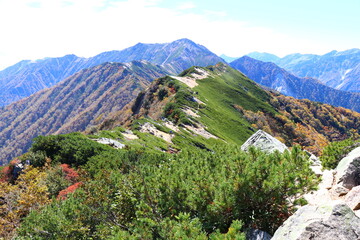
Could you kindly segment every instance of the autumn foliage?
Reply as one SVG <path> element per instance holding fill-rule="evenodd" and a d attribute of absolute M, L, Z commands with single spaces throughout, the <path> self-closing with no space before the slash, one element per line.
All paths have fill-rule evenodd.
<path fill-rule="evenodd" d="M 275 115 L 260 111 L 255 112 L 250 110 L 247 110 L 240 106 L 232 106 L 242 113 L 243 117 L 250 122 L 255 129 L 261 129 L 269 133 L 288 145 L 298 144 L 314 154 L 319 154 L 324 147 L 330 142 L 343 140 L 352 137 L 358 137 L 360 126 L 360 114 L 340 107 L 333 107 L 326 104 L 322 104 L 306 100 L 301 100 L 286 96 L 272 93 L 271 105 L 277 108 L 280 113 Z"/>
<path fill-rule="evenodd" d="M 79 175 L 77 171 L 72 168 L 67 164 L 61 164 L 61 166 L 62 170 L 65 175 L 65 179 L 73 183 L 75 183 L 79 177 Z"/>
<path fill-rule="evenodd" d="M 60 200 L 65 200 L 67 198 L 68 194 L 75 192 L 75 190 L 79 188 L 81 186 L 82 182 L 78 182 L 74 184 L 63 190 L 59 192 L 57 199 Z"/>
<path fill-rule="evenodd" d="M 0 186 L 0 238 L 10 239 L 13 234 L 15 229 L 20 226 L 21 221 L 31 210 L 35 210 L 41 208 L 41 206 L 50 202 L 48 197 L 47 188 L 44 181 L 47 174 L 36 168 L 28 167 L 23 174 L 20 175 L 14 184 L 1 181 Z"/>

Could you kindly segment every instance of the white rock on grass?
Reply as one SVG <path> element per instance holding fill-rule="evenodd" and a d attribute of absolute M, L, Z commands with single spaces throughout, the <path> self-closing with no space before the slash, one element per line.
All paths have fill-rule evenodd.
<path fill-rule="evenodd" d="M 115 140 L 114 140 L 107 138 L 101 138 L 94 140 L 97 141 L 99 143 L 111 146 L 112 147 L 117 149 L 121 149 L 125 147 L 125 145 Z"/>

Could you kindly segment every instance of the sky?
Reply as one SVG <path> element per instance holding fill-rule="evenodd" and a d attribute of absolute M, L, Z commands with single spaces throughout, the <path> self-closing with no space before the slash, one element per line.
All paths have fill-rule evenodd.
<path fill-rule="evenodd" d="M 22 60 L 34 60 L 49 57 L 61 57 L 67 54 L 74 54 L 81 57 L 90 57 L 105 51 L 121 50 L 139 43 L 166 43 L 182 38 L 188 38 L 217 54 L 225 54 L 232 57 L 239 57 L 254 51 L 272 53 L 281 57 L 293 53 L 303 53 L 324 54 L 333 50 L 341 51 L 353 48 L 360 48 L 360 0 L 231 0 L 195 0 L 191 1 L 167 0 L 0 0 L 0 70 Z"/>

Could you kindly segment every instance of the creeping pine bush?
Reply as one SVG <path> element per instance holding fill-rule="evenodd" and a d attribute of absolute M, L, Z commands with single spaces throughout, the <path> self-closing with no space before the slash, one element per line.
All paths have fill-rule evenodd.
<path fill-rule="evenodd" d="M 320 159 L 322 163 L 323 168 L 328 169 L 332 169 L 336 168 L 340 160 L 347 155 L 350 151 L 354 149 L 355 147 L 360 145 L 360 141 L 355 141 L 352 139 L 347 139 L 345 140 L 331 143 L 324 148 L 320 157 Z"/>
<path fill-rule="evenodd" d="M 67 194 L 65 200 L 55 200 L 41 210 L 31 212 L 23 221 L 18 231 L 19 236 L 38 237 L 55 236 L 59 238 L 96 239 L 218 239 L 243 239 L 242 230 L 251 227 L 273 233 L 295 209 L 289 199 L 296 199 L 301 194 L 314 188 L 317 180 L 309 167 L 307 156 L 298 147 L 294 147 L 291 152 L 266 154 L 253 148 L 246 153 L 240 150 L 238 146 L 221 144 L 213 147 L 213 151 L 184 149 L 178 154 L 157 153 L 144 150 L 122 150 L 99 154 L 90 158 L 82 168 L 90 173 L 87 180 L 74 192 Z"/>

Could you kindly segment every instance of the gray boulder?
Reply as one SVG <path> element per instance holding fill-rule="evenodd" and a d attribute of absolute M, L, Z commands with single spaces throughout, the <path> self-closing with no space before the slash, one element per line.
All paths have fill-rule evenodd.
<path fill-rule="evenodd" d="M 271 235 L 266 232 L 262 231 L 258 229 L 249 229 L 251 230 L 247 231 L 246 235 L 246 239 L 249 240 L 269 240 L 271 239 Z"/>
<path fill-rule="evenodd" d="M 292 216 L 287 220 L 284 223 L 275 233 L 272 240 L 307 240 L 311 239 L 313 240 L 336 239 L 349 240 L 360 239 L 360 220 L 348 206 L 342 203 L 342 204 L 315 206 L 307 205 L 301 208 Z"/>
<path fill-rule="evenodd" d="M 285 144 L 284 144 L 269 134 L 261 130 L 259 130 L 251 136 L 241 147 L 242 151 L 247 151 L 250 147 L 251 146 L 258 148 L 263 151 L 271 153 L 277 150 L 282 153 L 283 152 L 288 149 Z"/>
<path fill-rule="evenodd" d="M 336 180 L 337 184 L 339 184 L 348 189 L 350 189 L 356 186 L 360 185 L 360 147 L 359 147 L 353 150 L 344 158 L 340 161 L 336 169 L 337 174 L 336 175 Z"/>

